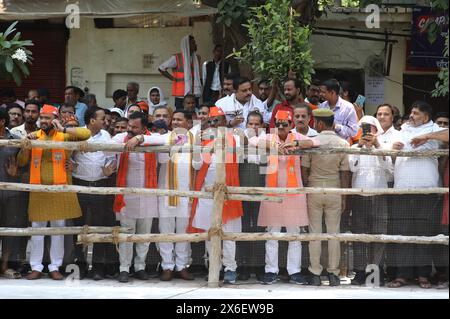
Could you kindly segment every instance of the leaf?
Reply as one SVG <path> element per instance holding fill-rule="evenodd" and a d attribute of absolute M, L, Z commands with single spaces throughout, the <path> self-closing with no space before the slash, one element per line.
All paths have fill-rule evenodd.
<path fill-rule="evenodd" d="M 14 27 L 17 25 L 18 21 L 16 21 L 12 23 L 7 29 L 4 34 L 5 39 L 10 33 L 11 33 L 15 31 Z"/>
<path fill-rule="evenodd" d="M 12 73 L 12 72 L 14 68 L 14 63 L 11 57 L 9 56 L 7 56 L 5 62 L 5 66 L 6 70 L 10 73 Z"/>
<path fill-rule="evenodd" d="M 11 48 L 11 43 L 8 41 L 4 41 L 3 43 L 3 47 L 7 49 Z"/>
<path fill-rule="evenodd" d="M 13 72 L 12 73 L 13 80 L 14 80 L 17 86 L 20 86 L 22 84 L 22 80 L 20 72 L 17 68 L 14 68 Z"/>
<path fill-rule="evenodd" d="M 27 77 L 31 74 L 30 73 L 27 66 L 23 63 L 19 61 L 14 61 L 15 65 L 19 68 L 25 77 Z"/>

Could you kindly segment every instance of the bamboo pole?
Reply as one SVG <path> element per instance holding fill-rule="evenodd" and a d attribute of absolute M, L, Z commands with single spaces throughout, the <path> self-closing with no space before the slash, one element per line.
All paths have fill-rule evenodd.
<path fill-rule="evenodd" d="M 321 233 L 323 234 L 300 234 L 278 233 L 223 233 L 223 240 L 240 241 L 253 241 L 270 240 L 293 241 L 323 241 L 334 240 L 347 242 L 348 241 L 355 242 L 376 243 L 392 243 L 427 244 L 436 244 L 449 245 L 449 236 L 440 235 L 428 237 L 422 236 L 383 235 L 385 234 L 376 235 L 368 234 L 351 234 L 347 233 L 333 234 Z"/>
<path fill-rule="evenodd" d="M 449 193 L 449 189 L 436 187 L 432 188 L 405 188 L 397 189 L 393 188 L 379 189 L 346 188 L 319 188 L 311 187 L 289 188 L 280 188 L 258 187 L 227 187 L 228 194 L 250 194 L 254 195 L 261 194 L 274 194 L 278 195 L 297 194 L 319 194 L 328 195 L 332 194 L 337 195 L 389 195 L 412 194 L 445 194 Z M 210 188 L 206 188 L 207 192 Z"/>
<path fill-rule="evenodd" d="M 322 233 L 312 234 L 268 233 L 229 233 L 225 232 L 222 236 L 222 240 L 239 241 L 264 241 L 268 240 L 289 241 L 325 241 L 334 240 L 348 242 L 382 243 L 415 244 L 436 244 L 449 245 L 449 237 L 444 235 L 430 236 L 431 237 L 419 236 L 385 235 L 385 234 L 374 235 L 370 234 L 351 234 L 347 233 L 333 234 Z M 208 240 L 208 233 L 197 233 L 194 234 L 118 234 L 116 238 L 113 234 L 79 234 L 78 239 L 79 243 L 98 243 L 131 242 L 138 243 L 161 242 L 198 242 Z"/>
<path fill-rule="evenodd" d="M 430 157 L 449 156 L 449 149 L 429 150 L 405 151 L 401 150 L 371 149 L 356 148 L 318 147 L 318 148 L 298 150 L 293 151 L 292 154 L 297 154 L 301 155 L 306 154 L 343 154 L 366 155 L 387 156 L 410 157 Z"/>
<path fill-rule="evenodd" d="M 27 148 L 31 145 L 32 148 L 53 149 L 61 149 L 73 151 L 80 151 L 91 152 L 95 151 L 116 152 L 125 152 L 124 144 L 106 143 L 73 142 L 58 142 L 52 141 L 26 140 L 29 142 L 24 142 L 24 140 L 12 139 L 14 140 L 0 140 L 0 147 L 4 146 L 8 147 Z M 204 147 L 192 145 L 185 145 L 181 146 L 177 145 L 173 146 L 163 145 L 158 146 L 138 146 L 129 152 L 144 153 L 144 152 L 159 153 L 170 153 L 171 151 L 188 152 L 210 152 L 212 146 L 204 146 Z"/>
<path fill-rule="evenodd" d="M 135 188 L 105 187 L 90 187 L 74 185 L 45 185 L 14 183 L 0 182 L 0 190 L 18 191 L 37 192 L 64 193 L 82 193 L 100 195 L 125 194 L 123 195 L 132 194 L 162 196 L 172 196 L 189 197 L 213 199 L 213 194 L 208 192 L 196 191 L 185 191 L 161 189 Z M 271 197 L 263 195 L 259 196 L 240 194 L 231 194 L 226 197 L 231 200 L 252 201 L 261 201 L 282 202 L 282 198 Z"/>
<path fill-rule="evenodd" d="M 212 212 L 212 222 L 211 229 L 216 230 L 221 229 L 223 208 L 225 199 L 225 192 L 221 186 L 226 185 L 226 171 L 225 167 L 226 157 L 226 151 L 225 151 L 227 143 L 226 133 L 226 128 L 220 127 L 218 133 L 218 137 L 215 143 L 216 165 L 216 175 L 214 197 L 214 204 Z M 219 285 L 219 276 L 222 264 L 221 260 L 222 250 L 221 234 L 214 230 L 210 238 L 210 245 L 211 249 L 209 259 L 208 287 L 213 288 L 217 288 Z"/>
<path fill-rule="evenodd" d="M 0 140 L 0 146 L 23 148 L 29 148 L 30 145 L 35 148 L 50 149 L 61 149 L 73 151 L 96 151 L 119 152 L 124 152 L 124 144 L 100 143 L 76 142 L 63 142 L 28 140 L 29 146 L 22 140 Z M 449 149 L 418 151 L 404 151 L 377 149 L 347 148 L 340 148 L 318 147 L 319 148 L 292 151 L 292 154 L 334 154 L 339 153 L 361 155 L 391 156 L 408 157 L 428 157 L 449 156 Z M 184 152 L 200 152 L 209 153 L 211 150 L 211 146 L 193 146 L 189 145 L 181 146 L 165 146 L 140 146 L 130 151 L 139 153 L 148 152 L 157 153 Z M 245 153 L 249 147 L 243 147 Z"/>
<path fill-rule="evenodd" d="M 88 234 L 109 234 L 113 232 L 114 228 L 112 227 L 106 227 L 89 226 L 85 227 L 53 227 L 35 228 L 31 227 L 25 228 L 16 228 L 0 227 L 0 236 L 9 236 L 13 237 L 28 236 L 36 236 L 59 235 L 76 235 L 81 234 L 85 232 Z M 132 228 L 127 228 L 121 227 L 118 232 L 125 233 L 130 233 Z"/>
<path fill-rule="evenodd" d="M 200 242 L 208 240 L 208 233 L 180 234 L 176 234 L 172 233 L 168 234 L 119 234 L 116 236 L 110 233 L 108 234 L 78 234 L 77 238 L 78 240 L 77 244 L 96 243 L 117 243 L 130 242 L 134 243 L 167 242 Z"/>

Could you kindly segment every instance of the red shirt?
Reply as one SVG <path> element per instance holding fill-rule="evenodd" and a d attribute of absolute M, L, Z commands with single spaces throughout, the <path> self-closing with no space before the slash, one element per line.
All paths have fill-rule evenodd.
<path fill-rule="evenodd" d="M 283 101 L 283 102 L 278 104 L 274 107 L 269 125 L 269 128 L 275 128 L 275 117 L 278 111 L 281 110 L 289 111 L 291 114 L 292 118 L 294 118 L 293 112 L 293 108 L 287 101 Z M 316 109 L 319 107 L 310 103 L 306 103 L 311 109 L 311 111 Z M 311 113 L 310 123 L 309 121 L 309 126 L 312 127 L 314 126 L 314 118 Z"/>

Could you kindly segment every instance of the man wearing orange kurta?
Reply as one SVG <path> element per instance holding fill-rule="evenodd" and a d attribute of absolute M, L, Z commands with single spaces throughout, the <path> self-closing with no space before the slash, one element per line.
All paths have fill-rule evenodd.
<path fill-rule="evenodd" d="M 30 195 L 28 212 L 32 227 L 46 227 L 49 221 L 52 227 L 64 227 L 66 219 L 81 217 L 81 210 L 75 193 L 60 193 L 32 192 Z M 30 184 L 53 185 L 69 185 L 73 182 L 70 173 L 66 169 L 66 162 L 71 152 L 57 149 L 45 150 L 38 148 L 33 148 L 32 150 L 22 149 L 18 155 L 19 166 L 24 167 L 31 159 L 30 168 Z M 27 136 L 30 139 L 59 142 L 68 141 L 80 141 L 87 140 L 90 136 L 90 131 L 84 128 L 64 128 L 58 120 L 58 109 L 50 105 L 44 105 L 40 112 L 40 130 Z M 62 280 L 63 276 L 59 273 L 59 268 L 62 264 L 64 252 L 64 236 L 55 235 L 51 237 L 49 276 L 55 280 Z M 31 251 L 30 262 L 32 271 L 26 278 L 32 280 L 41 278 L 43 268 L 42 261 L 44 249 L 44 236 L 31 236 Z"/>

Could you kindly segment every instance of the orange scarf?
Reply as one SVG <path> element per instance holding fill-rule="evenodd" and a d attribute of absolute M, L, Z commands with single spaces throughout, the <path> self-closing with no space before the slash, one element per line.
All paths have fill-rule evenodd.
<path fill-rule="evenodd" d="M 65 168 L 66 158 L 66 154 L 64 150 L 52 149 L 53 179 L 53 185 L 67 185 L 67 173 Z M 30 184 L 41 184 L 41 169 L 43 149 L 39 148 L 33 148 L 31 153 L 30 178 Z M 65 141 L 65 137 L 64 133 L 59 132 L 52 130 L 49 136 L 51 136 L 53 141 L 57 142 L 61 142 Z M 47 135 L 40 129 L 37 133 L 37 140 L 45 140 Z"/>
<path fill-rule="evenodd" d="M 226 162 L 225 166 L 226 170 L 226 186 L 240 186 L 239 177 L 239 172 L 235 149 L 236 149 L 236 142 L 232 134 L 227 134 L 228 145 L 233 145 L 233 153 L 226 153 Z M 225 224 L 229 221 L 243 216 L 242 201 L 225 200 L 222 213 L 222 224 Z M 203 154 L 204 159 L 202 166 L 195 178 L 194 191 L 201 191 L 211 162 L 211 153 Z M 192 226 L 198 204 L 198 198 L 194 198 L 191 209 L 191 212 L 187 229 L 187 233 L 195 233 L 204 232 L 204 230 L 196 228 Z M 202 141 L 202 146 L 205 146 L 215 141 L 213 140 L 206 141 Z"/>
<path fill-rule="evenodd" d="M 296 156 L 287 156 L 286 170 L 287 182 L 287 188 L 297 188 L 298 184 L 297 175 L 295 169 L 295 164 Z M 267 187 L 278 187 L 278 159 L 279 155 L 270 155 L 269 158 L 269 167 L 271 172 L 267 176 Z M 287 142 L 292 142 L 295 140 L 294 135 L 290 133 L 287 138 Z M 275 144 L 277 137 L 276 135 L 272 135 L 272 143 Z"/>
<path fill-rule="evenodd" d="M 145 188 L 157 188 L 157 164 L 156 157 L 155 153 L 145 153 Z M 126 187 L 127 176 L 128 172 L 128 165 L 129 153 L 125 152 L 120 155 L 120 162 L 117 177 L 117 187 Z M 120 213 L 123 207 L 127 206 L 126 205 L 123 194 L 116 195 L 113 208 L 115 213 Z M 147 129 L 144 135 L 152 135 Z M 125 139 L 125 143 L 129 140 L 128 135 Z"/>

